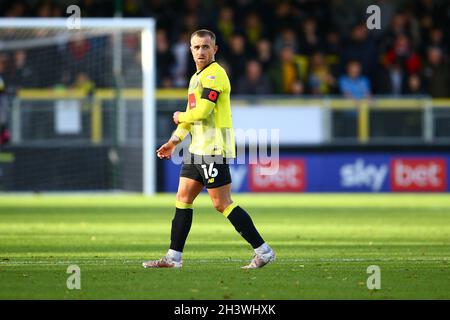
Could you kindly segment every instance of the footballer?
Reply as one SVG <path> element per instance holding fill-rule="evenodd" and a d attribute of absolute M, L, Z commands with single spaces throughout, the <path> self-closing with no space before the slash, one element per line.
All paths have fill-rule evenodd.
<path fill-rule="evenodd" d="M 226 72 L 215 60 L 215 55 L 218 49 L 215 34 L 209 30 L 203 29 L 193 33 L 190 40 L 192 56 L 195 62 L 197 71 L 191 78 L 189 83 L 187 108 L 185 112 L 176 111 L 173 115 L 173 121 L 177 124 L 177 128 L 168 141 L 155 152 L 160 159 L 169 159 L 176 146 L 190 133 L 192 139 L 189 147 L 190 159 L 185 158 L 180 172 L 179 184 L 176 199 L 175 215 L 172 221 L 169 251 L 162 259 L 143 262 L 143 267 L 148 268 L 181 268 L 183 263 L 182 258 L 183 249 L 191 227 L 193 215 L 193 202 L 205 186 L 216 210 L 223 214 L 231 223 L 237 231 L 254 249 L 254 254 L 250 264 L 242 267 L 248 269 L 260 268 L 275 260 L 275 253 L 263 239 L 255 227 L 249 214 L 231 199 L 231 177 L 228 162 L 236 156 L 230 101 L 231 86 Z"/>

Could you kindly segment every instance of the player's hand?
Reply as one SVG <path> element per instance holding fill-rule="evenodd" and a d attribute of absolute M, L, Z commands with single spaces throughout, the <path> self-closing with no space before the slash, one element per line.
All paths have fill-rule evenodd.
<path fill-rule="evenodd" d="M 175 144 L 169 141 L 161 146 L 156 152 L 159 159 L 170 159 L 171 157 L 171 155 L 175 147 Z"/>
<path fill-rule="evenodd" d="M 179 113 L 181 112 L 178 111 L 174 112 L 173 117 L 173 119 L 174 123 L 178 125 L 179 123 L 179 119 L 178 121 Z"/>

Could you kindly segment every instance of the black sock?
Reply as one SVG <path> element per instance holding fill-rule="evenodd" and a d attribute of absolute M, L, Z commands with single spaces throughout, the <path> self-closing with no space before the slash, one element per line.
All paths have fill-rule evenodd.
<path fill-rule="evenodd" d="M 191 227 L 193 215 L 193 209 L 184 209 L 176 208 L 176 212 L 174 217 L 172 221 L 171 236 L 171 240 L 170 249 L 177 251 L 182 252 Z"/>
<path fill-rule="evenodd" d="M 245 210 L 238 206 L 236 206 L 227 217 L 241 236 L 255 249 L 261 246 L 265 242 L 262 238 L 255 227 L 251 218 Z"/>

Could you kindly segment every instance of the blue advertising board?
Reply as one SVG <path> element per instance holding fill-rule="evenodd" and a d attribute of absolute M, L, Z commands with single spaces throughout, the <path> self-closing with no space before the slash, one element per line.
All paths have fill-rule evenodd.
<path fill-rule="evenodd" d="M 338 153 L 280 153 L 277 174 L 269 176 L 261 175 L 258 170 L 259 165 L 245 164 L 231 164 L 230 169 L 233 182 L 233 192 L 445 192 L 449 191 L 450 182 L 448 172 L 448 165 L 450 161 L 450 153 L 359 153 L 342 152 Z M 175 165 L 170 161 L 166 161 L 164 166 L 165 180 L 164 192 L 176 192 L 181 165 Z"/>

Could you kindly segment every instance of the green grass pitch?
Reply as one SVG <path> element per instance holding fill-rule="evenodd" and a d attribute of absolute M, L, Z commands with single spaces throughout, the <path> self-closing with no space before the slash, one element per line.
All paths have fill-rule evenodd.
<path fill-rule="evenodd" d="M 249 262 L 253 251 L 223 216 L 215 211 L 206 195 L 202 194 L 194 206 L 194 222 L 185 248 L 184 266 L 181 270 L 169 269 L 145 269 L 140 265 L 144 260 L 160 258 L 166 251 L 169 242 L 171 221 L 174 213 L 174 195 L 158 195 L 152 198 L 120 194 L 91 196 L 7 195 L 0 196 L 0 299 L 288 299 L 450 299 L 450 196 L 442 194 L 386 194 L 382 195 L 352 194 L 341 195 L 333 194 L 242 194 L 234 196 L 234 200 L 249 212 L 264 238 L 277 252 L 276 262 L 258 270 L 241 270 L 241 266 Z M 81 270 L 81 290 L 69 290 L 66 285 L 68 265 L 78 265 Z M 369 265 L 378 265 L 381 271 L 381 290 L 369 290 L 366 285 Z"/>

